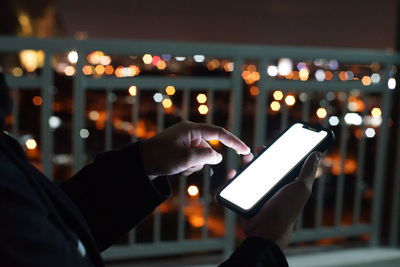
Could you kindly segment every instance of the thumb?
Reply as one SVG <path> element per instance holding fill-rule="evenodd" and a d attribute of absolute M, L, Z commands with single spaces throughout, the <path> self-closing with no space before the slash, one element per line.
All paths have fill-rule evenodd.
<path fill-rule="evenodd" d="M 189 162 L 189 166 L 200 165 L 209 164 L 214 165 L 220 163 L 222 160 L 222 155 L 217 152 L 210 147 L 198 147 L 196 148 L 192 148 L 191 155 Z"/>
<path fill-rule="evenodd" d="M 311 190 L 314 182 L 316 173 L 320 158 L 321 158 L 321 153 L 319 152 L 314 152 L 308 156 L 297 179 L 295 180 L 299 181 L 303 181 L 306 185 L 309 190 Z"/>

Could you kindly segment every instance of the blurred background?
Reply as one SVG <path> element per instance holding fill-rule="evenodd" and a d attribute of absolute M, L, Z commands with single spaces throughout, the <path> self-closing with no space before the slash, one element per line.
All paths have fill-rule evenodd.
<path fill-rule="evenodd" d="M 335 144 L 326 154 L 319 169 L 313 194 L 297 224 L 288 253 L 291 266 L 396 266 L 400 265 L 399 238 L 400 185 L 399 98 L 397 86 L 399 56 L 398 5 L 395 0 L 371 1 L 284 1 L 270 0 L 245 2 L 241 1 L 127 1 L 2 0 L 0 12 L 0 69 L 5 73 L 15 103 L 12 114 L 7 119 L 7 129 L 19 138 L 32 162 L 54 180 L 65 180 L 101 151 L 119 147 L 129 142 L 148 138 L 165 128 L 182 120 L 213 123 L 229 129 L 254 148 L 261 144 L 267 144 L 291 123 L 301 120 L 320 124 L 333 130 L 337 136 Z M 214 140 L 212 145 L 226 156 L 224 162 L 188 177 L 170 177 L 174 195 L 139 226 L 103 254 L 109 266 L 158 266 L 162 260 L 164 265 L 215 265 L 230 253 L 243 237 L 236 216 L 220 207 L 214 200 L 215 194 L 224 183 L 227 169 L 237 167 L 240 159 Z"/>

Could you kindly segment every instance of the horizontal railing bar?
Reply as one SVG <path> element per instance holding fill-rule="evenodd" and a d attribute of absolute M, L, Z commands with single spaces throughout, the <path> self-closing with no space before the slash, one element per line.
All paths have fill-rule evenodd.
<path fill-rule="evenodd" d="M 17 87 L 20 89 L 38 89 L 40 86 L 41 88 L 41 82 L 42 82 L 40 77 L 15 77 L 10 75 L 6 75 L 6 81 L 8 85 L 13 87 Z"/>
<path fill-rule="evenodd" d="M 203 90 L 205 89 L 212 88 L 212 90 L 230 90 L 231 84 L 231 80 L 228 78 L 210 78 L 176 77 L 145 77 L 123 78 L 116 78 L 106 77 L 98 79 L 94 78 L 86 78 L 88 88 L 103 88 L 111 86 L 116 90 L 120 87 L 125 89 L 132 85 L 139 87 L 139 89 L 155 89 L 172 85 L 176 87 L 181 88 L 184 90 L 188 89 L 192 90 L 195 89 L 199 89 Z"/>
<path fill-rule="evenodd" d="M 98 88 L 115 87 L 115 90 L 124 89 L 132 85 L 136 85 L 142 89 L 153 89 L 170 85 L 184 89 L 192 90 L 194 89 L 203 90 L 206 88 L 211 88 L 211 90 L 230 90 L 231 82 L 231 78 L 203 78 L 181 77 L 150 77 L 119 78 L 113 77 L 93 78 L 85 77 L 89 89 Z M 335 81 L 324 82 L 310 81 L 274 80 L 267 80 L 265 88 L 267 90 L 277 89 L 284 90 L 291 90 L 295 89 L 307 91 L 317 91 L 322 90 L 326 91 L 333 90 L 346 90 L 359 89 L 368 92 L 382 92 L 383 88 L 383 84 L 364 86 L 358 81 L 349 81 L 345 82 Z M 10 86 L 29 89 L 31 88 L 40 87 L 41 77 L 14 77 L 7 74 L 6 81 Z"/>
<path fill-rule="evenodd" d="M 194 89 L 203 90 L 208 87 L 212 90 L 230 90 L 231 84 L 231 79 L 227 78 L 203 78 L 181 77 L 150 77 L 119 78 L 115 77 L 91 78 L 85 77 L 88 85 L 88 89 L 112 87 L 116 90 L 121 89 L 125 89 L 132 85 L 136 85 L 141 89 L 154 89 L 170 85 L 184 89 L 192 90 Z M 280 90 L 291 90 L 295 89 L 307 91 L 317 91 L 322 90 L 326 91 L 339 90 L 346 90 L 359 89 L 365 92 L 382 92 L 383 88 L 383 84 L 364 86 L 358 81 L 349 81 L 345 82 L 335 81 L 324 82 L 310 81 L 274 80 L 267 80 L 265 88 L 267 90 L 279 89 Z M 6 79 L 8 85 L 25 89 L 35 89 L 35 87 L 40 87 L 41 77 L 14 77 L 7 74 Z"/>
<path fill-rule="evenodd" d="M 103 40 L 97 39 L 81 40 L 54 38 L 41 39 L 35 38 L 0 37 L 0 51 L 5 52 L 11 52 L 26 49 L 32 49 L 52 51 L 54 52 L 70 50 L 84 50 L 88 51 L 97 50 L 102 50 L 109 53 L 122 54 L 139 54 L 150 53 L 154 54 L 171 53 L 176 55 L 187 56 L 198 54 L 202 54 L 210 56 L 225 57 L 232 58 L 240 56 L 250 59 L 287 57 L 297 59 L 308 59 L 323 58 L 339 60 L 343 62 L 356 61 L 359 63 L 366 63 L 377 62 L 391 64 L 394 60 L 399 61 L 398 56 L 394 57 L 392 52 L 381 51 L 377 50 L 337 48 L 299 47 L 264 45 L 212 44 L 213 43 L 191 42 L 146 41 L 142 40 Z"/>
<path fill-rule="evenodd" d="M 357 89 L 361 90 L 365 92 L 383 92 L 384 84 L 378 84 L 367 86 L 362 85 L 361 81 L 348 81 L 344 82 L 338 81 L 328 81 L 324 82 L 314 81 L 305 81 L 283 80 L 270 80 L 270 79 L 266 81 L 266 85 L 265 89 L 270 90 L 276 89 L 283 90 L 292 90 L 294 89 L 308 91 L 326 91 L 326 92 L 334 90 L 342 90 L 340 91 L 348 90 Z"/>
<path fill-rule="evenodd" d="M 299 230 L 293 233 L 293 238 L 292 236 L 291 242 L 296 242 L 315 241 L 320 239 L 329 238 L 350 237 L 354 237 L 359 236 L 363 234 L 371 234 L 372 226 L 370 225 L 361 225 L 354 226 L 336 227 L 323 227 L 315 229 L 311 229 L 309 230 L 305 229 Z"/>
<path fill-rule="evenodd" d="M 213 239 L 197 240 L 190 240 L 179 242 L 162 242 L 155 244 L 152 243 L 148 244 L 123 245 L 116 245 L 107 250 L 102 253 L 103 258 L 106 260 L 124 259 L 145 257 L 158 256 L 172 255 L 183 254 L 190 252 L 198 252 L 213 251 L 222 250 L 223 246 L 223 239 L 219 238 L 211 238 Z"/>

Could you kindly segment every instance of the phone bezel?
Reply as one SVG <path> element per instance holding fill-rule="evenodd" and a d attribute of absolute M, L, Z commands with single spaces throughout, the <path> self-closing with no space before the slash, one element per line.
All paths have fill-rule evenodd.
<path fill-rule="evenodd" d="M 299 173 L 305 161 L 309 155 L 315 151 L 318 151 L 322 153 L 333 143 L 334 139 L 334 133 L 329 129 L 323 127 L 319 125 L 316 125 L 300 121 L 301 122 L 294 122 L 284 131 L 276 138 L 257 156 L 249 163 L 245 167 L 245 168 L 235 175 L 236 176 L 232 179 L 219 190 L 216 196 L 217 201 L 222 205 L 230 209 L 244 217 L 249 218 L 255 215 L 260 208 L 281 188 L 287 184 L 295 180 Z M 259 157 L 263 153 L 273 144 L 295 124 L 302 124 L 304 128 L 310 130 L 319 132 L 324 130 L 327 134 L 326 137 L 322 140 L 301 160 L 277 183 L 261 198 L 254 204 L 252 208 L 248 209 L 244 209 L 232 202 L 220 196 L 220 193 L 235 179 Z"/>

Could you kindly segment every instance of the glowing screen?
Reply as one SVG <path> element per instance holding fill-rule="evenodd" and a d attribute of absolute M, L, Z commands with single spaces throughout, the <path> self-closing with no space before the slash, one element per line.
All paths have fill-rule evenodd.
<path fill-rule="evenodd" d="M 225 199 L 246 210 L 250 209 L 283 178 L 321 142 L 327 135 L 327 131 L 320 131 L 318 132 L 303 128 L 303 124 L 297 123 L 290 128 L 237 177 L 224 189 L 221 191 L 220 196 Z"/>

